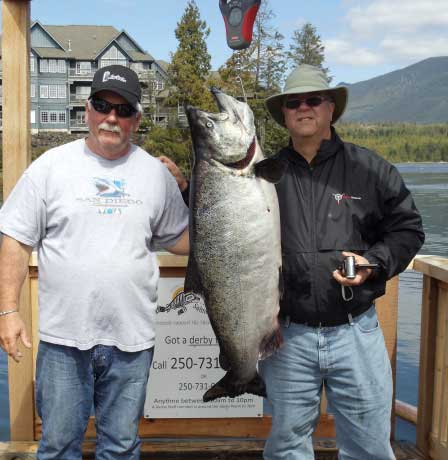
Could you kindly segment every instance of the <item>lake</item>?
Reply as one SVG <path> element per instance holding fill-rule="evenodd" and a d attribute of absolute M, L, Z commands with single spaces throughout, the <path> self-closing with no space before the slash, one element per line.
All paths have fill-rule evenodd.
<path fill-rule="evenodd" d="M 426 235 L 426 241 L 420 253 L 448 257 L 448 228 L 445 222 L 448 215 L 448 163 L 419 163 L 417 164 L 401 164 L 397 165 L 414 197 L 417 206 L 423 217 L 424 226 Z M 398 333 L 397 362 L 397 399 L 416 405 L 418 394 L 418 373 L 421 293 L 422 275 L 413 271 L 407 271 L 400 275 Z M 9 440 L 9 417 L 7 375 L 7 361 L 5 353 L 0 350 L 0 441 Z M 396 438 L 415 441 L 415 427 L 407 423 L 397 419 L 396 432 Z"/>

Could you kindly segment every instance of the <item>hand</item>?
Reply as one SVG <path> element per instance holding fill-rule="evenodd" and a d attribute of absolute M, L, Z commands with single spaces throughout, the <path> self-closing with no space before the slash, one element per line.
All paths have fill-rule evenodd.
<path fill-rule="evenodd" d="M 344 286 L 357 286 L 362 284 L 371 276 L 372 272 L 372 268 L 358 268 L 356 271 L 356 275 L 354 279 L 348 279 L 342 275 L 341 271 L 338 269 L 333 272 L 333 278 L 340 284 Z M 344 257 L 351 256 L 355 256 L 355 264 L 368 264 L 369 262 L 367 259 L 357 254 L 350 252 L 345 252 L 345 251 L 341 253 Z"/>
<path fill-rule="evenodd" d="M 0 317 L 0 346 L 14 361 L 19 362 L 23 356 L 18 347 L 20 339 L 26 348 L 31 348 L 31 343 L 26 331 L 25 325 L 19 313 L 11 313 L 11 314 Z"/>
<path fill-rule="evenodd" d="M 175 178 L 181 192 L 183 192 L 188 187 L 188 183 L 185 177 L 181 171 L 178 167 L 175 162 L 174 162 L 169 158 L 163 155 L 157 158 L 167 167 L 170 172 L 174 177 Z"/>

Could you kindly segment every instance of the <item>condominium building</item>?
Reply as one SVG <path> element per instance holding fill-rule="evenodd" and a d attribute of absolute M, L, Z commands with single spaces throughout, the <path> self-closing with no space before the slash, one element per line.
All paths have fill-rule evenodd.
<path fill-rule="evenodd" d="M 71 132 L 88 130 L 85 121 L 85 103 L 88 96 L 95 71 L 99 68 L 114 64 L 124 65 L 131 68 L 138 74 L 142 87 L 142 108 L 152 106 L 154 122 L 163 122 L 165 114 L 158 111 L 159 102 L 164 96 L 167 79 L 166 65 L 161 61 L 157 61 L 148 53 L 125 31 L 119 31 L 111 26 L 81 25 L 44 25 L 37 21 L 31 25 L 30 84 L 31 111 L 30 116 L 32 132 L 49 131 L 58 131 Z M 0 80 L 2 75 L 0 70 Z"/>

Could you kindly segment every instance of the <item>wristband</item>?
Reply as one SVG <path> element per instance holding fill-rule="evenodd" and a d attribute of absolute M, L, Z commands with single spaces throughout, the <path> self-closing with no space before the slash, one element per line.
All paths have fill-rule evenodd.
<path fill-rule="evenodd" d="M 6 311 L 0 311 L 0 317 L 3 316 L 5 316 L 12 313 L 18 313 L 18 310 L 10 310 Z"/>

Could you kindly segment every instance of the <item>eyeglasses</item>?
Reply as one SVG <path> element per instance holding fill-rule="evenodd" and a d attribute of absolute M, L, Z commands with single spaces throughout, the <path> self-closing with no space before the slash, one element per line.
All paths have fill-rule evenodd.
<path fill-rule="evenodd" d="M 114 104 L 100 98 L 96 98 L 92 97 L 90 100 L 93 107 L 97 112 L 104 114 L 109 114 L 114 108 L 118 117 L 125 118 L 129 118 L 138 111 L 130 104 Z"/>
<path fill-rule="evenodd" d="M 285 107 L 289 109 L 297 109 L 304 103 L 305 103 L 310 107 L 316 107 L 322 104 L 325 100 L 330 100 L 324 96 L 320 96 L 316 95 L 317 96 L 310 96 L 304 99 L 294 99 L 286 100 L 284 104 Z"/>

